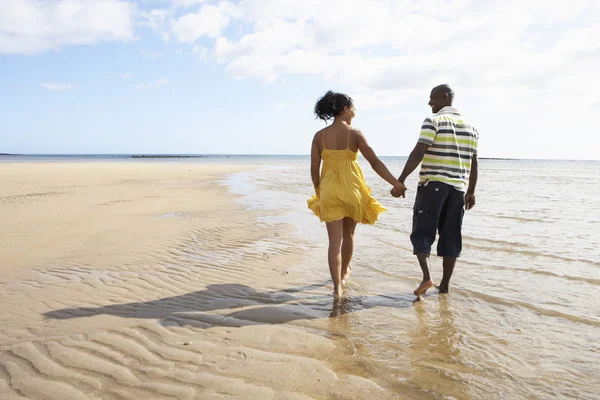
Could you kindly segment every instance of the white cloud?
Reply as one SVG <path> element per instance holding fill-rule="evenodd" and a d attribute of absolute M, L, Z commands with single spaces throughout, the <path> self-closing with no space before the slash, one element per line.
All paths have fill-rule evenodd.
<path fill-rule="evenodd" d="M 121 0 L 11 0 L 2 2 L 0 9 L 0 54 L 38 54 L 46 51 L 59 49 L 64 46 L 76 44 L 91 44 L 104 41 L 126 41 L 134 39 L 133 29 L 135 4 Z"/>
<path fill-rule="evenodd" d="M 223 37 L 218 38 L 215 45 L 215 51 L 218 59 L 225 60 L 248 54 L 257 55 L 269 55 L 285 53 L 300 47 L 305 47 L 307 35 L 305 22 L 301 20 L 293 22 L 289 22 L 281 20 L 274 20 L 269 27 L 257 32 L 245 35 L 235 44 Z"/>
<path fill-rule="evenodd" d="M 443 82 L 453 83 L 464 92 L 470 90 L 479 95 L 484 93 L 480 88 L 522 91 L 531 95 L 542 89 L 548 93 L 578 95 L 580 87 L 600 65 L 600 27 L 596 24 L 582 25 L 582 20 L 597 21 L 600 16 L 599 6 L 591 0 L 579 0 L 569 3 L 557 0 L 521 0 L 480 2 L 473 0 L 439 1 L 345 0 L 323 2 L 312 0 L 282 2 L 277 0 L 245 0 L 229 13 L 235 21 L 245 24 L 247 33 L 236 39 L 222 36 L 215 39 L 214 50 L 215 57 L 235 79 L 258 78 L 271 83 L 287 75 L 309 74 L 318 75 L 334 84 L 354 88 L 355 96 L 367 102 L 361 108 L 393 107 L 427 91 L 434 85 Z M 585 67 L 576 57 L 585 58 Z M 533 40 L 541 35 L 545 40 Z"/>
<path fill-rule="evenodd" d="M 153 9 L 153 10 L 141 13 L 141 25 L 146 26 L 160 35 L 164 41 L 168 41 L 171 35 L 167 27 L 168 22 L 172 20 L 172 18 L 174 11 L 171 9 Z"/>
<path fill-rule="evenodd" d="M 161 78 L 163 79 L 160 79 L 155 82 L 151 82 L 139 84 L 136 87 L 137 90 L 142 90 L 148 88 L 154 88 L 154 89 L 158 88 L 167 84 L 168 82 L 166 78 Z"/>
<path fill-rule="evenodd" d="M 125 79 L 129 79 L 134 75 L 130 72 L 126 72 L 121 75 L 122 79 L 127 80 Z"/>
<path fill-rule="evenodd" d="M 216 6 L 211 4 L 206 4 L 201 7 L 198 12 L 186 14 L 176 19 L 172 22 L 171 29 L 173 34 L 177 40 L 187 43 L 193 43 L 198 39 L 202 37 L 207 37 L 214 38 L 220 35 L 223 30 L 229 23 L 231 16 L 229 11 L 233 7 L 228 3 L 221 3 Z"/>
<path fill-rule="evenodd" d="M 212 0 L 173 0 L 172 6 L 175 7 L 183 7 L 187 8 L 204 3 L 210 2 Z"/>
<path fill-rule="evenodd" d="M 45 89 L 49 90 L 58 91 L 62 91 L 69 90 L 75 87 L 75 85 L 73 84 L 68 84 L 48 83 L 40 83 L 40 86 Z"/>
<path fill-rule="evenodd" d="M 567 53 L 573 53 L 589 51 L 596 51 L 600 50 L 600 22 L 581 28 L 575 29 L 565 33 L 556 45 L 555 50 Z"/>

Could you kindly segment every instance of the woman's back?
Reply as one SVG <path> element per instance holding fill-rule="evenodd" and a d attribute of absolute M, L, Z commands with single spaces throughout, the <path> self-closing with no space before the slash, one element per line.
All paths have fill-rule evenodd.
<path fill-rule="evenodd" d="M 355 130 L 352 130 L 351 126 L 346 124 L 333 124 L 317 132 L 317 145 L 318 143 L 320 153 L 322 154 L 324 149 L 336 151 L 348 149 L 355 153 L 357 153 L 359 149 L 358 138 Z"/>
<path fill-rule="evenodd" d="M 349 187 L 361 183 L 356 181 L 362 178 L 362 172 L 357 162 L 358 154 L 358 144 L 356 138 L 356 133 L 353 134 L 350 126 L 346 124 L 334 124 L 324 129 L 317 134 L 320 135 L 320 155 L 323 162 L 323 167 L 321 173 L 321 190 L 325 189 L 327 191 L 332 189 L 339 195 L 342 187 Z"/>

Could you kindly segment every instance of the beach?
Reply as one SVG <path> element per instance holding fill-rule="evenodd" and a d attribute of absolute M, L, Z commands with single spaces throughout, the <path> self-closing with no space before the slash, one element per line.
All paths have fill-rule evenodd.
<path fill-rule="evenodd" d="M 353 353 L 338 342 L 303 329 L 284 327 L 286 321 L 312 317 L 277 305 L 294 302 L 295 292 L 304 290 L 287 269 L 303 257 L 304 248 L 270 244 L 289 227 L 264 227 L 218 182 L 225 174 L 249 168 L 229 165 L 36 163 L 0 165 L 3 184 L 0 200 L 2 275 L 0 301 L 2 309 L 0 397 L 4 399 L 179 398 L 276 398 L 286 399 L 327 398 L 338 392 L 352 390 L 354 398 L 366 398 L 368 393 L 379 393 L 382 398 L 394 398 L 393 392 L 362 376 L 338 369 L 335 364 L 351 359 Z M 311 282 L 301 282 L 310 289 Z"/>
<path fill-rule="evenodd" d="M 588 196 L 598 178 L 598 164 L 537 163 L 490 161 L 481 164 L 478 204 L 465 218 L 465 251 L 457 266 L 450 295 L 429 294 L 415 304 L 412 291 L 421 279 L 408 240 L 415 176 L 409 183 L 409 199 L 391 199 L 388 188 L 361 162 L 374 194 L 388 209 L 376 226 L 358 226 L 353 274 L 347 284 L 347 299 L 335 304 L 326 259 L 326 231 L 305 206 L 311 191 L 306 157 L 257 158 L 181 161 L 177 162 L 22 161 L 0 163 L 0 254 L 1 266 L 0 391 L 1 399 L 413 399 L 596 398 L 600 372 L 600 309 L 593 301 L 600 293 L 598 246 L 599 203 Z M 569 204 L 558 203 L 557 185 L 573 195 Z M 440 260 L 431 259 L 435 282 L 440 279 Z M 389 160 L 385 162 L 396 173 L 404 160 Z M 509 188 L 520 187 L 518 196 Z"/>

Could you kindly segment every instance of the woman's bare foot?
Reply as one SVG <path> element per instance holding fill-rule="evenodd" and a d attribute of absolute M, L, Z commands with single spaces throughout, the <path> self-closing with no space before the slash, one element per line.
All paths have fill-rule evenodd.
<path fill-rule="evenodd" d="M 340 284 L 340 287 L 336 288 L 334 288 L 334 298 L 337 299 L 341 298 L 343 296 L 344 292 Z"/>
<path fill-rule="evenodd" d="M 415 289 L 413 293 L 418 297 L 420 297 L 426 293 L 428 289 L 429 289 L 434 286 L 434 282 L 431 280 L 427 280 L 429 281 L 423 281 L 417 289 Z"/>
<path fill-rule="evenodd" d="M 348 279 L 351 273 L 352 269 L 353 268 L 349 265 L 348 264 L 347 268 L 342 268 L 341 274 L 342 276 L 342 281 L 344 284 L 344 281 Z"/>

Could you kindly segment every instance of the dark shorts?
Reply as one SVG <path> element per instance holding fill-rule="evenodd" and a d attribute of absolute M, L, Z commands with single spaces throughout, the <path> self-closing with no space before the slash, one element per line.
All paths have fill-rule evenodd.
<path fill-rule="evenodd" d="M 445 183 L 433 181 L 429 181 L 425 184 L 419 184 L 414 206 L 412 232 L 410 238 L 413 245 L 414 254 L 422 253 L 429 254 L 438 232 L 437 255 L 443 257 L 459 257 L 462 249 L 462 236 L 461 231 L 464 212 L 464 193 Z"/>

